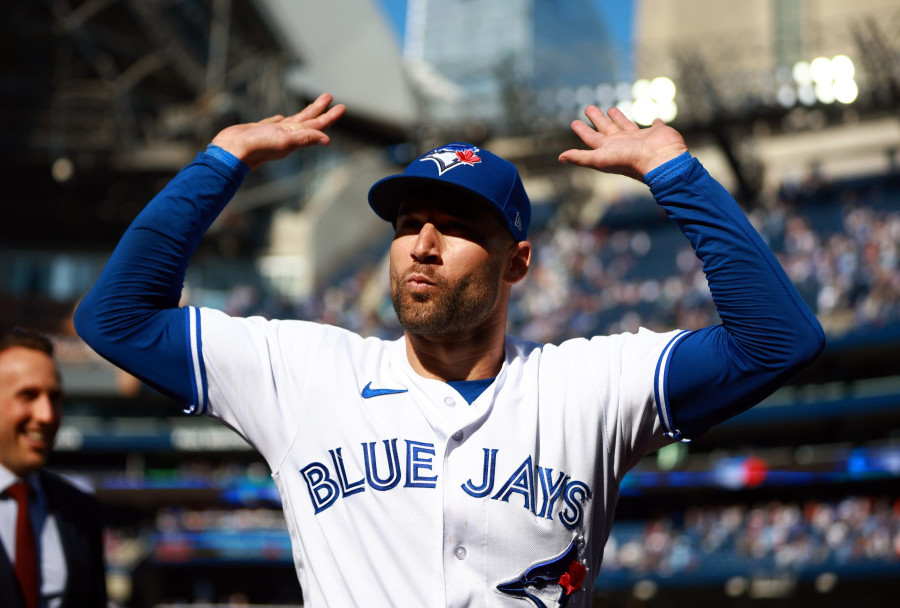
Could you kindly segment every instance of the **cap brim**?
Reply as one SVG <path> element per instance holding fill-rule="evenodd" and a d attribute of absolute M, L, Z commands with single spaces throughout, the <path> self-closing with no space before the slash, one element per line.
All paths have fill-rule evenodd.
<path fill-rule="evenodd" d="M 464 195 L 468 198 L 483 203 L 486 210 L 497 218 L 503 226 L 507 226 L 508 221 L 491 201 L 477 191 L 454 184 L 441 179 L 416 176 L 409 176 L 400 174 L 387 177 L 380 180 L 373 185 L 369 191 L 368 196 L 369 205 L 379 217 L 395 226 L 399 205 L 413 192 L 421 190 L 444 191 Z"/>

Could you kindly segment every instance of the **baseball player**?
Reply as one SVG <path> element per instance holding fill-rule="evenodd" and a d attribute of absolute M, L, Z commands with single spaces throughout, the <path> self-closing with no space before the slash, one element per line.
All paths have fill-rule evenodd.
<path fill-rule="evenodd" d="M 700 256 L 723 324 L 699 330 L 586 337 L 556 345 L 530 343 L 504 334 L 510 287 L 526 276 L 532 253 L 527 237 L 531 207 L 515 166 L 488 151 L 462 142 L 434 149 L 370 189 L 369 206 L 396 229 L 390 252 L 390 292 L 405 335 L 394 342 L 362 337 L 343 329 L 309 322 L 230 317 L 217 310 L 177 307 L 187 264 L 202 235 L 253 168 L 305 146 L 330 143 L 325 132 L 345 111 L 325 94 L 298 114 L 226 128 L 152 200 L 129 228 L 75 317 L 78 332 L 102 355 L 178 400 L 192 413 L 215 417 L 247 439 L 267 460 L 282 500 L 305 604 L 312 606 L 589 606 L 623 475 L 645 454 L 673 440 L 688 441 L 712 425 L 756 403 L 813 360 L 825 345 L 822 329 L 731 197 L 689 154 L 679 133 L 660 122 L 641 130 L 617 110 L 586 109 L 591 125 L 576 120 L 572 127 L 588 149 L 562 152 L 559 161 L 642 179 Z"/>

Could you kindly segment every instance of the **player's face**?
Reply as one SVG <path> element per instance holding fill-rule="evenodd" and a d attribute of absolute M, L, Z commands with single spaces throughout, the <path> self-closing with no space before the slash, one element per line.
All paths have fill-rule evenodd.
<path fill-rule="evenodd" d="M 404 329 L 414 334 L 429 335 L 454 333 L 476 328 L 494 315 L 501 314 L 498 304 L 505 266 L 516 243 L 499 221 L 479 204 L 468 202 L 443 193 L 411 197 L 401 205 L 391 250 L 390 282 L 392 301 L 399 320 Z"/>
<path fill-rule="evenodd" d="M 61 391 L 58 373 L 53 358 L 40 351 L 19 346 L 15 346 L 0 352 L 0 463 L 17 475 L 24 476 L 44 466 L 51 451 L 61 418 Z"/>

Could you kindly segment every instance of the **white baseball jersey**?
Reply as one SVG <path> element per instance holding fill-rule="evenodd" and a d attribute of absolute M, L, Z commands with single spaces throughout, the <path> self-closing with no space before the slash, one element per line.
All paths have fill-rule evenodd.
<path fill-rule="evenodd" d="M 667 443 L 665 408 L 654 395 L 664 393 L 667 353 L 682 334 L 649 332 L 570 340 L 560 345 L 540 345 L 507 337 L 505 362 L 495 380 L 470 406 L 450 384 L 418 376 L 407 361 L 404 339 L 389 341 L 363 337 L 339 328 L 307 322 L 231 318 L 215 309 L 187 309 L 196 393 L 202 397 L 192 411 L 216 417 L 246 438 L 267 460 L 282 500 L 304 599 L 308 606 L 589 606 L 622 477 L 646 453 Z"/>

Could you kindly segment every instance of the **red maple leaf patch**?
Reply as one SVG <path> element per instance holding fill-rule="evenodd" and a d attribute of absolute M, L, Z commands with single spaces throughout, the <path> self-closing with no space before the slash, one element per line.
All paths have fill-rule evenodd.
<path fill-rule="evenodd" d="M 480 157 L 476 155 L 472 149 L 468 149 L 460 151 L 456 151 L 456 154 L 459 160 L 462 162 L 470 165 L 481 161 Z"/>
<path fill-rule="evenodd" d="M 574 559 L 569 566 L 568 571 L 562 574 L 558 582 L 563 588 L 567 596 L 580 589 L 586 574 L 586 566 L 578 561 Z"/>

